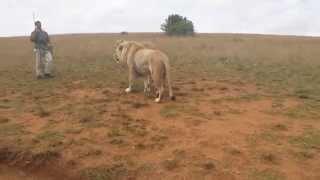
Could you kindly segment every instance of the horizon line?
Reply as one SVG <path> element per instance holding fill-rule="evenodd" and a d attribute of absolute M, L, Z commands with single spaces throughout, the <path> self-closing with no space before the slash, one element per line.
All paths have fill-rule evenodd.
<path fill-rule="evenodd" d="M 246 35 L 265 36 L 273 36 L 292 37 L 305 37 L 316 38 L 320 38 L 320 35 L 301 35 L 287 34 L 283 34 L 263 33 L 257 33 L 231 32 L 195 32 L 195 37 L 198 33 L 198 35 Z M 163 32 L 139 32 L 122 31 L 118 32 L 86 32 L 66 33 L 53 33 L 48 35 L 53 36 L 58 36 L 77 35 L 109 35 L 107 34 L 114 35 L 121 35 L 122 32 L 126 32 L 129 34 L 127 35 L 123 35 L 124 36 L 128 36 L 128 35 L 133 34 L 160 34 L 165 35 L 165 33 Z M 5 36 L 0 35 L 0 38 L 16 38 L 29 37 L 29 35 L 3 35 Z M 172 36 L 175 37 L 189 37 L 187 36 Z"/>

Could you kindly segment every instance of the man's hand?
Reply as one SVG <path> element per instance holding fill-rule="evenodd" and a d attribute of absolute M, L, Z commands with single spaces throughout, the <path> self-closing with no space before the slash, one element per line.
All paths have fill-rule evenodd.
<path fill-rule="evenodd" d="M 48 51 L 50 51 L 53 56 L 53 45 L 52 44 L 48 44 Z"/>

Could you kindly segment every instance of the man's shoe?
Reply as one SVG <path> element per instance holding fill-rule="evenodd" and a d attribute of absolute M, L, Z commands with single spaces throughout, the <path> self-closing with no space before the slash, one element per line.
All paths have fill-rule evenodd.
<path fill-rule="evenodd" d="M 54 76 L 50 74 L 45 74 L 45 78 L 54 78 Z"/>
<path fill-rule="evenodd" d="M 36 77 L 38 80 L 43 79 L 44 79 L 44 76 L 40 75 L 39 75 Z"/>

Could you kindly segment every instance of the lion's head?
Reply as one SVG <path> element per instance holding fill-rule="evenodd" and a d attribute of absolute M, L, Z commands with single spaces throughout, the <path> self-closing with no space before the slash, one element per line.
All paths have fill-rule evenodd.
<path fill-rule="evenodd" d="M 148 42 L 144 42 L 140 43 L 132 41 L 118 40 L 117 39 L 115 46 L 114 54 L 113 55 L 113 59 L 118 63 L 123 63 L 125 62 L 128 55 L 128 54 L 132 53 L 130 54 L 134 53 L 139 50 L 142 49 L 146 48 L 151 49 L 155 47 L 152 43 Z"/>
<path fill-rule="evenodd" d="M 122 59 L 124 49 L 125 43 L 125 41 L 123 40 L 118 40 L 116 43 L 115 50 L 113 55 L 113 59 L 118 63 L 120 63 L 120 62 Z"/>

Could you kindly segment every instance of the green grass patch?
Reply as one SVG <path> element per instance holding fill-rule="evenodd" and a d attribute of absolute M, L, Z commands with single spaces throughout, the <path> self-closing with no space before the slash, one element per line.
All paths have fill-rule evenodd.
<path fill-rule="evenodd" d="M 269 130 L 265 130 L 259 133 L 255 133 L 247 137 L 247 141 L 250 145 L 255 146 L 259 143 L 259 142 L 264 141 L 275 144 L 280 144 L 281 142 L 281 137 L 279 133 Z"/>
<path fill-rule="evenodd" d="M 52 141 L 54 142 L 58 141 L 62 141 L 63 140 L 65 136 L 60 132 L 54 131 L 49 131 L 51 130 L 42 132 L 36 136 L 36 140 L 37 139 L 41 141 L 50 141 L 48 142 Z"/>
<path fill-rule="evenodd" d="M 303 150 L 295 152 L 292 153 L 295 158 L 297 158 L 298 161 L 302 161 L 300 160 L 304 161 L 306 160 L 313 159 L 316 155 L 317 154 L 311 151 L 313 150 L 308 150 L 310 149 L 306 150 Z"/>
<path fill-rule="evenodd" d="M 132 121 L 128 121 L 124 123 L 123 124 L 123 130 L 125 130 L 127 132 L 137 136 L 141 136 L 142 137 L 147 135 L 148 133 L 148 132 L 144 123 L 138 120 L 130 120 Z"/>
<path fill-rule="evenodd" d="M 121 129 L 117 128 L 112 128 L 110 132 L 108 132 L 107 136 L 113 138 L 113 137 L 117 137 L 124 136 L 123 131 L 122 133 Z"/>
<path fill-rule="evenodd" d="M 10 100 L 8 99 L 0 100 L 0 110 L 2 109 L 6 110 L 7 109 L 13 109 L 17 111 L 21 111 L 21 110 L 23 107 L 23 101 L 20 96 L 19 98 L 15 99 L 10 99 Z"/>
<path fill-rule="evenodd" d="M 179 167 L 179 160 L 175 159 L 169 159 L 171 160 L 166 160 L 162 162 L 162 165 L 166 170 L 171 171 Z"/>
<path fill-rule="evenodd" d="M 250 175 L 248 179 L 251 180 L 284 180 L 286 179 L 284 175 L 281 173 L 277 171 L 270 169 L 267 169 L 263 170 L 253 170 L 253 171 Z"/>
<path fill-rule="evenodd" d="M 68 134 L 80 134 L 83 130 L 84 128 L 77 127 L 73 127 L 73 128 L 66 129 L 64 132 Z"/>
<path fill-rule="evenodd" d="M 102 150 L 90 147 L 83 152 L 79 153 L 79 158 L 83 158 L 91 156 L 98 156 L 102 155 L 103 151 L 102 153 Z"/>
<path fill-rule="evenodd" d="M 0 136 L 8 137 L 9 136 L 18 136 L 23 134 L 27 132 L 25 131 L 23 126 L 19 124 L 13 124 L 9 123 L 11 124 L 5 123 L 7 124 L 1 124 L 0 127 Z"/>
<path fill-rule="evenodd" d="M 175 117 L 179 115 L 178 110 L 179 112 L 179 107 L 176 105 L 165 105 L 165 106 L 161 108 L 160 113 L 161 116 L 167 118 Z"/>
<path fill-rule="evenodd" d="M 216 99 L 212 99 L 211 102 L 215 104 L 226 102 L 230 102 L 247 101 L 254 101 L 259 100 L 261 99 L 261 95 L 255 93 L 251 94 L 247 93 L 248 94 L 242 94 L 238 96 L 227 96 Z"/>
<path fill-rule="evenodd" d="M 181 104 L 179 105 L 167 105 L 161 108 L 160 113 L 161 116 L 167 118 L 177 117 L 181 115 L 181 113 L 191 116 L 198 117 L 206 119 L 210 119 L 207 114 L 200 112 L 199 108 L 195 105 L 193 104 L 191 105 Z"/>
<path fill-rule="evenodd" d="M 319 119 L 320 117 L 320 110 L 319 112 L 320 106 L 320 102 L 314 101 L 304 101 L 302 104 L 296 107 L 290 108 L 284 111 L 284 114 L 292 118 L 299 119 Z"/>
<path fill-rule="evenodd" d="M 81 171 L 81 175 L 85 178 L 91 180 L 112 180 L 117 179 L 124 178 L 128 175 L 129 171 L 124 164 L 115 164 L 107 167 L 98 167 L 85 169 Z"/>
<path fill-rule="evenodd" d="M 44 131 L 37 135 L 33 138 L 34 145 L 33 150 L 37 152 L 42 152 L 51 151 L 58 152 L 63 146 L 63 141 L 65 138 L 65 136 L 60 132 L 49 130 L 48 131 Z"/>
<path fill-rule="evenodd" d="M 266 141 L 275 143 L 279 142 L 279 138 L 280 138 L 279 134 L 278 134 L 275 132 L 268 130 L 264 131 L 259 135 L 259 138 Z"/>
<path fill-rule="evenodd" d="M 262 162 L 274 164 L 278 164 L 279 160 L 278 156 L 274 153 L 270 152 L 261 152 L 259 156 L 259 157 L 262 161 Z"/>
<path fill-rule="evenodd" d="M 318 130 L 309 130 L 302 134 L 302 135 L 290 138 L 289 141 L 291 144 L 306 150 L 311 149 L 319 149 L 320 147 L 320 131 Z"/>
<path fill-rule="evenodd" d="M 82 105 L 78 108 L 76 108 L 76 116 L 78 120 L 79 123 L 84 126 L 88 128 L 98 128 L 104 126 L 103 122 L 102 121 L 102 117 L 101 113 L 99 113 L 98 109 L 95 109 L 88 106 L 90 105 Z"/>
<path fill-rule="evenodd" d="M 12 107 L 10 105 L 4 104 L 0 104 L 0 109 L 10 109 Z"/>

